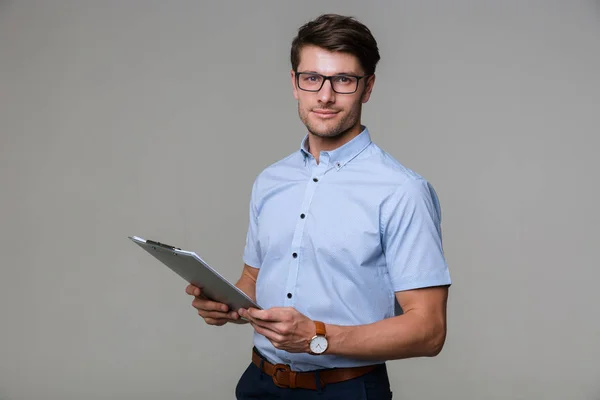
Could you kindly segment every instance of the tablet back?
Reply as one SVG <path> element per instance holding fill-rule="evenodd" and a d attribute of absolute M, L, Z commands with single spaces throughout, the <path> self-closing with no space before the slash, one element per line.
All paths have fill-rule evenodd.
<path fill-rule="evenodd" d="M 236 311 L 240 308 L 248 308 L 252 307 L 261 309 L 258 305 L 243 292 L 233 284 L 228 281 L 199 257 L 196 253 L 179 249 L 156 241 L 146 240 L 136 236 L 129 237 L 129 238 L 181 277 L 186 281 L 202 289 L 204 295 L 211 299 L 228 305 L 230 309 Z"/>

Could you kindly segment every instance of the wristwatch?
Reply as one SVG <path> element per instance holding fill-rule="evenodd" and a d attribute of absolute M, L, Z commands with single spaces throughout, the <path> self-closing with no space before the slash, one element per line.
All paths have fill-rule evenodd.
<path fill-rule="evenodd" d="M 326 333 L 325 324 L 320 321 L 314 321 L 316 330 L 316 334 L 310 340 L 309 345 L 310 349 L 310 353 L 314 355 L 318 355 L 322 354 L 326 350 L 328 346 L 328 342 L 326 337 Z"/>

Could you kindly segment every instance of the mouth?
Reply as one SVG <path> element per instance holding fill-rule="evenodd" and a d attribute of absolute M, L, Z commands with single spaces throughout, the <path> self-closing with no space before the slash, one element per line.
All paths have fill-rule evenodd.
<path fill-rule="evenodd" d="M 312 110 L 312 112 L 318 116 L 318 117 L 326 119 L 335 117 L 337 115 L 338 111 L 329 110 L 317 109 L 316 110 Z"/>

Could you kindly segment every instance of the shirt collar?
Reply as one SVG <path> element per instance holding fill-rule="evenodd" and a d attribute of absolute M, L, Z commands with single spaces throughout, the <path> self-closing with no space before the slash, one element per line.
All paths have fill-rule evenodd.
<path fill-rule="evenodd" d="M 329 163 L 335 165 L 338 170 L 362 152 L 371 142 L 371 138 L 368 129 L 363 125 L 361 133 L 345 144 L 331 151 L 321 151 L 320 155 L 320 159 L 323 159 L 325 154 L 329 160 Z M 312 156 L 308 150 L 308 133 L 301 142 L 300 150 L 305 159 Z"/>

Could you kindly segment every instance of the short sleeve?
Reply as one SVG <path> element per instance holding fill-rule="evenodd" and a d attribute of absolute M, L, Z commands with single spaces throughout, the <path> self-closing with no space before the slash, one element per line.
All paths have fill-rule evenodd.
<path fill-rule="evenodd" d="M 431 185 L 423 179 L 408 179 L 396 189 L 392 195 L 388 197 L 382 206 L 382 245 L 394 292 L 419 288 L 451 284 L 450 276 L 445 258 L 442 244 L 441 221 L 441 209 L 437 195 Z"/>
<path fill-rule="evenodd" d="M 243 254 L 243 260 L 245 264 L 255 268 L 260 268 L 262 261 L 260 248 L 260 244 L 258 236 L 258 215 L 257 192 L 257 179 L 253 184 L 250 198 L 249 211 L 249 221 L 245 246 Z"/>

